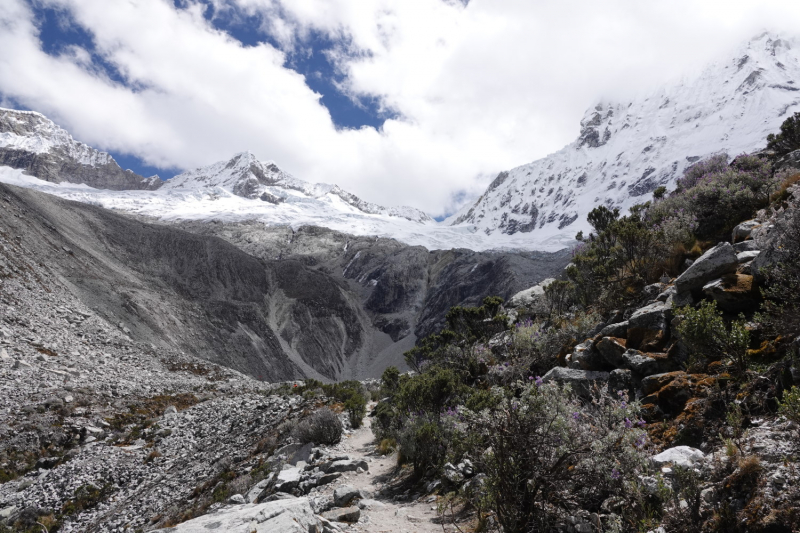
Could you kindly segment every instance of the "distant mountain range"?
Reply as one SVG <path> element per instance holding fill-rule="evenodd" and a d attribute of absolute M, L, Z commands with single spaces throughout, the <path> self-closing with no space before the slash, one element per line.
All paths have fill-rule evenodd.
<path fill-rule="evenodd" d="M 430 249 L 466 248 L 476 250 L 499 249 L 555 250 L 571 245 L 576 232 L 587 229 L 586 214 L 599 203 L 624 210 L 647 199 L 660 184 L 671 188 L 687 166 L 709 155 L 724 152 L 734 155 L 763 148 L 767 134 L 776 131 L 785 118 L 800 109 L 800 47 L 797 40 L 766 33 L 741 46 L 731 56 L 708 66 L 699 76 L 660 90 L 644 99 L 622 103 L 600 103 L 585 113 L 578 139 L 561 150 L 535 162 L 500 173 L 478 200 L 440 224 L 419 210 L 408 207 L 389 208 L 366 202 L 334 185 L 305 183 L 283 171 L 273 162 L 262 162 L 249 152 L 239 153 L 227 161 L 188 171 L 165 182 L 155 176 L 146 178 L 120 168 L 111 156 L 74 140 L 71 135 L 37 112 L 0 110 L 0 181 L 34 188 L 66 198 L 171 221 L 182 220 L 261 221 L 269 225 L 321 226 L 352 235 L 388 237 Z"/>

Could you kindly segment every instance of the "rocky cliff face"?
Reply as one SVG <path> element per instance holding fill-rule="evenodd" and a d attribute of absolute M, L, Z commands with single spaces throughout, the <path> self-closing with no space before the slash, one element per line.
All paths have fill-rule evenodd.
<path fill-rule="evenodd" d="M 144 178 L 129 170 L 123 170 L 109 154 L 97 150 L 74 140 L 70 134 L 39 113 L 4 109 L 0 109 L 0 165 L 20 169 L 43 180 L 55 183 L 64 182 L 85 184 L 98 189 L 121 190 L 154 190 L 161 186 L 162 182 L 158 177 Z"/>

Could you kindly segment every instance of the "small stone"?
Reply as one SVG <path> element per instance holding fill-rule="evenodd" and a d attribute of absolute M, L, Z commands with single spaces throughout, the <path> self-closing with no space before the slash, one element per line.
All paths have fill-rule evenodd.
<path fill-rule="evenodd" d="M 353 487 L 348 485 L 343 485 L 335 489 L 333 495 L 334 501 L 334 505 L 338 507 L 342 507 L 346 506 L 356 498 L 360 497 L 359 491 Z"/>
<path fill-rule="evenodd" d="M 64 402 L 67 403 L 71 403 L 74 401 L 74 397 L 71 395 L 66 395 L 64 398 Z"/>
<path fill-rule="evenodd" d="M 234 494 L 229 498 L 228 503 L 234 505 L 242 505 L 246 503 L 244 496 L 240 494 Z"/>
<path fill-rule="evenodd" d="M 326 512 L 321 515 L 322 517 L 332 521 L 353 523 L 358 522 L 361 515 L 361 510 L 357 507 L 347 507 L 340 509 L 336 509 Z"/>

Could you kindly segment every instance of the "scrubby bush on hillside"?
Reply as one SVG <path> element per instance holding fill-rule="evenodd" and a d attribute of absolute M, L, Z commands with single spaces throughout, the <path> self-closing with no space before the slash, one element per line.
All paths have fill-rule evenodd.
<path fill-rule="evenodd" d="M 495 405 L 480 412 L 461 410 L 463 431 L 469 438 L 470 447 L 467 451 L 475 462 L 478 469 L 486 475 L 485 481 L 472 496 L 476 507 L 489 506 L 506 532 L 555 531 L 558 523 L 564 521 L 572 505 L 576 503 L 585 509 L 597 508 L 609 496 L 629 496 L 635 489 L 631 484 L 644 465 L 646 434 L 640 427 L 638 408 L 622 399 L 600 394 L 592 403 L 585 405 L 578 401 L 566 385 L 530 383 L 520 389 L 494 389 Z"/>
<path fill-rule="evenodd" d="M 698 249 L 697 241 L 726 238 L 736 224 L 753 216 L 756 210 L 765 206 L 783 178 L 774 175 L 769 160 L 743 154 L 728 165 L 728 156 L 721 154 L 700 162 L 688 168 L 672 194 L 660 194 L 650 202 L 634 206 L 628 215 L 620 216 L 619 210 L 598 206 L 587 217 L 595 231 L 582 239 L 582 243 L 575 249 L 573 261 L 567 272 L 574 286 L 573 297 L 584 307 L 598 306 L 609 309 L 630 304 L 637 299 L 641 288 L 656 281 L 666 272 L 672 275 L 678 275 L 689 250 Z"/>
<path fill-rule="evenodd" d="M 678 180 L 676 192 L 653 204 L 648 210 L 648 221 L 654 226 L 666 223 L 678 213 L 685 217 L 693 217 L 697 225 L 693 230 L 698 239 L 708 239 L 726 236 L 736 223 L 751 217 L 756 210 L 768 204 L 770 196 L 777 186 L 777 179 L 773 176 L 771 163 L 767 160 L 754 156 L 740 155 L 728 166 L 726 155 L 718 155 L 688 168 L 683 177 Z"/>
<path fill-rule="evenodd" d="M 298 424 L 294 431 L 294 435 L 297 440 L 303 444 L 310 443 L 314 443 L 318 445 L 330 445 L 337 444 L 341 439 L 343 432 L 342 425 L 337 415 L 327 408 L 322 408 Z"/>

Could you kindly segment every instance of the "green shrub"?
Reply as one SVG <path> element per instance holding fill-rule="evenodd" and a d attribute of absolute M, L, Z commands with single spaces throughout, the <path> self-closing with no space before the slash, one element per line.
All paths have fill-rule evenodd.
<path fill-rule="evenodd" d="M 381 381 L 383 392 L 388 396 L 394 395 L 398 390 L 400 382 L 400 373 L 396 366 L 389 366 L 382 374 Z"/>
<path fill-rule="evenodd" d="M 800 149 L 800 113 L 795 113 L 794 115 L 786 119 L 782 124 L 780 128 L 780 133 L 768 135 L 767 140 L 768 141 L 767 148 L 774 151 L 779 155 L 784 155 L 795 150 Z"/>
<path fill-rule="evenodd" d="M 344 407 L 348 414 L 351 427 L 355 429 L 361 427 L 363 419 L 366 414 L 366 408 L 367 402 L 365 397 L 361 393 L 357 393 L 350 396 L 344 403 Z"/>
<path fill-rule="evenodd" d="M 749 331 L 745 327 L 744 317 L 731 322 L 730 327 L 726 327 L 725 322 L 714 301 L 703 301 L 696 309 L 689 306 L 679 309 L 678 313 L 682 318 L 678 331 L 682 339 L 696 355 L 712 360 L 728 359 L 733 365 L 736 372 L 740 374 L 746 372 L 748 365 L 747 349 L 749 345 L 750 337 Z"/>
<path fill-rule="evenodd" d="M 791 390 L 785 391 L 783 396 L 783 400 L 780 404 L 780 413 L 788 419 L 800 425 L 800 387 L 793 386 Z"/>

